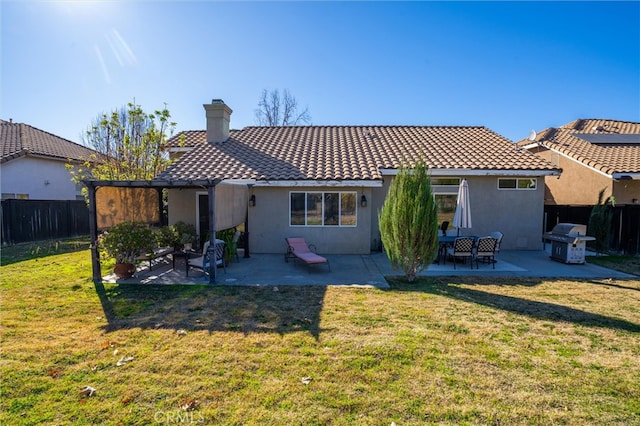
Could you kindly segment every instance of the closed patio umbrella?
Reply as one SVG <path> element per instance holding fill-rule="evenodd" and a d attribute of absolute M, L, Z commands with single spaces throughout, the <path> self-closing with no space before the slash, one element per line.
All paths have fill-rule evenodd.
<path fill-rule="evenodd" d="M 459 187 L 456 207 L 452 223 L 451 224 L 457 228 L 458 236 L 461 228 L 467 229 L 472 227 L 468 184 L 466 179 L 463 179 Z"/>

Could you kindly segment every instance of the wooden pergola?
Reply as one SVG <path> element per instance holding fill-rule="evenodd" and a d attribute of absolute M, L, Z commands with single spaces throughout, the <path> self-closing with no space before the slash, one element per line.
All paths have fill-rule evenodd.
<path fill-rule="evenodd" d="M 90 221 L 91 252 L 92 262 L 93 282 L 102 282 L 102 275 L 98 249 L 98 215 L 96 199 L 96 191 L 102 187 L 134 188 L 157 189 L 160 201 L 158 207 L 162 218 L 162 190 L 174 188 L 181 189 L 206 189 L 208 196 L 208 205 L 210 233 L 210 243 L 208 253 L 210 259 L 215 259 L 215 238 L 216 210 L 215 187 L 224 180 L 220 179 L 200 179 L 196 180 L 102 180 L 87 180 L 83 181 L 88 190 Z M 216 282 L 216 262 L 209 262 L 209 280 L 212 284 Z M 248 238 L 245 238 L 245 257 L 249 257 Z M 245 222 L 245 233 L 248 237 L 248 224 Z"/>

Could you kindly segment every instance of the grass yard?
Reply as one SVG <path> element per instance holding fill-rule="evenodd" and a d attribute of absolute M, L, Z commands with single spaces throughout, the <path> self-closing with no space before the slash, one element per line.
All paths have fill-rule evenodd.
<path fill-rule="evenodd" d="M 565 424 L 628 425 L 640 423 L 640 281 L 558 281 L 451 278 L 424 279 L 412 285 L 394 279 L 391 290 L 306 287 L 255 288 L 190 286 L 93 286 L 89 250 L 5 263 L 0 270 L 2 381 L 0 424 L 114 424 L 121 425 L 186 424 L 388 425 L 443 424 Z"/>

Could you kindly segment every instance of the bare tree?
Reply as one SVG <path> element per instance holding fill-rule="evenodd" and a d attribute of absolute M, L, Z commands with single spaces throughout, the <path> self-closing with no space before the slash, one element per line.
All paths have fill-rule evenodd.
<path fill-rule="evenodd" d="M 282 97 L 277 89 L 270 92 L 264 89 L 258 104 L 258 109 L 255 110 L 256 120 L 257 124 L 261 126 L 281 126 L 305 124 L 310 124 L 311 117 L 307 106 L 300 113 L 298 110 L 298 101 L 291 95 L 287 89 L 284 89 Z"/>

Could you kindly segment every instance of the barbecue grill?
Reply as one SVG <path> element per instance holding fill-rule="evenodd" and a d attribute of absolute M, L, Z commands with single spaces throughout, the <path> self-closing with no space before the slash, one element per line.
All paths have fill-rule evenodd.
<path fill-rule="evenodd" d="M 595 241 L 595 237 L 586 236 L 586 225 L 567 223 L 559 223 L 553 228 L 551 232 L 547 232 L 543 234 L 543 239 L 548 240 L 552 242 L 551 259 L 566 263 L 579 264 L 585 264 L 586 241 Z"/>

